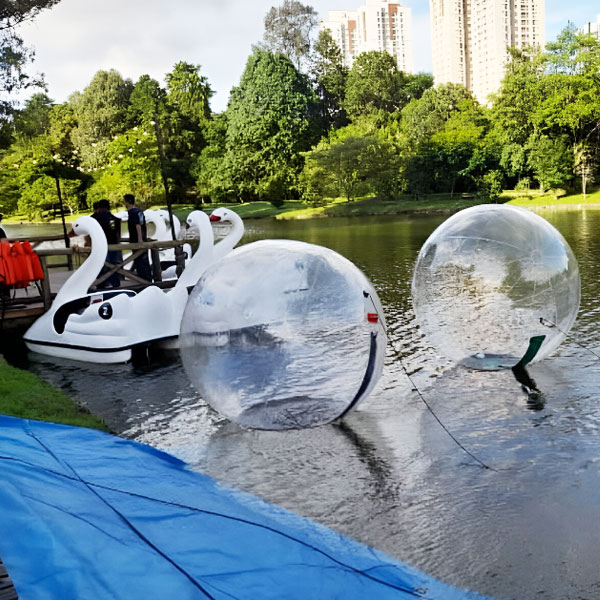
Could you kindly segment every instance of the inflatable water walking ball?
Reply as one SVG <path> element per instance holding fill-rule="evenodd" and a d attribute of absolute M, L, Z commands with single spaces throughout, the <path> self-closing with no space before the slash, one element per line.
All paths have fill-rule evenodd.
<path fill-rule="evenodd" d="M 420 250 L 414 272 L 412 287 L 414 311 L 429 343 L 442 354 L 456 362 L 475 369 L 495 370 L 544 359 L 557 348 L 571 328 L 577 316 L 580 298 L 580 279 L 577 261 L 565 239 L 550 223 L 528 210 L 504 205 L 481 205 L 464 210 L 452 216 L 435 230 Z"/>
<path fill-rule="evenodd" d="M 331 422 L 355 408 L 373 389 L 382 371 L 386 342 L 385 323 L 381 305 L 373 286 L 355 265 L 332 250 L 303 242 L 283 240 L 266 240 L 252 243 L 235 250 L 206 270 L 191 294 L 182 319 L 180 345 L 184 369 L 207 403 L 230 420 L 244 427 L 262 429 L 287 429 L 311 427 Z"/>

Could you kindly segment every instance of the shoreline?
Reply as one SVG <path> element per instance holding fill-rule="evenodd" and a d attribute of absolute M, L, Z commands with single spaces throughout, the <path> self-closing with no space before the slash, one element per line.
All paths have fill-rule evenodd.
<path fill-rule="evenodd" d="M 311 207 L 284 209 L 271 209 L 268 214 L 253 214 L 252 210 L 247 210 L 252 203 L 223 205 L 236 212 L 245 220 L 256 220 L 271 219 L 281 221 L 296 221 L 345 217 L 398 216 L 416 215 L 431 215 L 452 214 L 468 207 L 487 203 L 475 200 L 454 199 L 419 207 L 415 206 L 407 207 L 405 202 L 375 202 L 361 201 L 328 204 L 322 207 Z M 513 200 L 503 202 L 496 202 L 492 204 L 506 204 L 533 210 L 538 209 L 600 209 L 600 202 L 573 202 L 541 203 Z M 29 221 L 12 219 L 6 216 L 3 221 L 4 226 L 26 226 L 61 225 L 62 221 L 58 218 L 47 221 Z M 194 208 L 176 208 L 172 211 L 183 221 Z M 82 212 L 75 215 L 69 215 L 66 221 L 67 227 L 78 218 L 92 213 Z M 201 208 L 207 212 L 212 209 L 213 205 Z M 399 203 L 403 206 L 393 206 Z M 451 202 L 451 206 L 445 204 Z M 363 206 L 362 202 L 368 205 Z M 420 202 L 412 200 L 410 202 Z"/>
<path fill-rule="evenodd" d="M 110 432 L 105 422 L 85 408 L 72 400 L 62 391 L 45 382 L 35 374 L 11 365 L 6 360 L 0 353 L 0 414 L 22 418 L 89 428 Z"/>

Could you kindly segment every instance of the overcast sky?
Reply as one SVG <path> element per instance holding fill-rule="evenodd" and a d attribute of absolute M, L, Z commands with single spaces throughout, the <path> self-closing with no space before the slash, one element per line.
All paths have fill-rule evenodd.
<path fill-rule="evenodd" d="M 149 74 L 164 84 L 164 75 L 180 60 L 202 65 L 201 70 L 216 93 L 211 102 L 212 110 L 225 110 L 230 89 L 238 83 L 252 45 L 260 41 L 263 34 L 263 17 L 272 6 L 282 4 L 277 0 L 61 0 L 58 5 L 42 14 L 34 22 L 23 27 L 21 33 L 27 43 L 34 47 L 37 56 L 32 71 L 44 73 L 51 98 L 58 102 L 65 101 L 72 92 L 82 90 L 98 70 L 114 68 L 135 82 L 142 74 Z M 547 40 L 553 39 L 569 20 L 580 26 L 594 18 L 600 10 L 599 0 L 546 0 Z M 412 8 L 415 70 L 431 72 L 431 57 L 428 0 L 401 0 L 402 4 Z M 328 10 L 355 9 L 365 0 L 302 0 L 314 7 L 322 18 L 326 18 Z"/>

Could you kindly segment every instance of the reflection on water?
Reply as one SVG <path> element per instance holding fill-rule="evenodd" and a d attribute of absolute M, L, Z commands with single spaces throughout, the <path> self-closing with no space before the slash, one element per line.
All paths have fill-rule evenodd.
<path fill-rule="evenodd" d="M 147 367 L 85 365 L 45 359 L 31 363 L 31 368 L 103 417 L 116 432 L 177 454 L 198 470 L 275 502 L 385 551 L 448 582 L 508 600 L 550 599 L 567 600 L 599 598 L 598 554 L 600 550 L 600 410 L 598 388 L 600 361 L 576 342 L 600 352 L 600 285 L 597 275 L 600 264 L 600 210 L 542 212 L 566 237 L 579 261 L 582 279 L 581 311 L 572 334 L 553 357 L 527 368 L 546 401 L 538 411 L 527 410 L 528 397 L 510 371 L 483 373 L 452 366 L 429 349 L 414 321 L 410 298 L 410 278 L 418 250 L 442 217 L 361 219 L 297 223 L 249 223 L 247 241 L 262 238 L 295 238 L 333 248 L 357 264 L 372 280 L 384 305 L 390 341 L 382 379 L 369 399 L 340 423 L 299 431 L 247 431 L 227 422 L 206 405 L 187 379 L 177 355 L 155 357 Z M 444 424 L 468 449 L 496 470 L 483 470 L 454 444 L 429 414 L 404 374 L 402 363 Z"/>

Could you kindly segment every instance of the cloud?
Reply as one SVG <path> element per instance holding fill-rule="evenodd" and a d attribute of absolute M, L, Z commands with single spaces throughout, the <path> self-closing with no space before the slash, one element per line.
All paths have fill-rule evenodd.
<path fill-rule="evenodd" d="M 70 94 L 85 87 L 99 69 L 116 69 L 124 76 L 135 80 L 146 73 L 163 83 L 165 74 L 180 60 L 202 65 L 201 73 L 207 77 L 216 94 L 211 103 L 213 110 L 225 110 L 231 88 L 238 84 L 252 45 L 260 42 L 263 34 L 263 18 L 271 6 L 281 4 L 281 0 L 103 0 L 62 0 L 55 7 L 41 14 L 35 22 L 22 28 L 24 39 L 36 49 L 36 61 L 32 70 L 45 72 L 51 97 L 58 101 L 65 101 Z M 547 37 L 552 40 L 570 19 L 579 26 L 595 18 L 600 9 L 596 0 L 578 0 L 566 6 L 564 0 L 547 0 Z M 411 7 L 413 19 L 413 51 L 415 71 L 431 71 L 431 39 L 429 19 L 429 3 L 425 0 L 400 0 L 405 5 Z M 307 0 L 323 19 L 329 10 L 355 9 L 367 0 Z"/>

